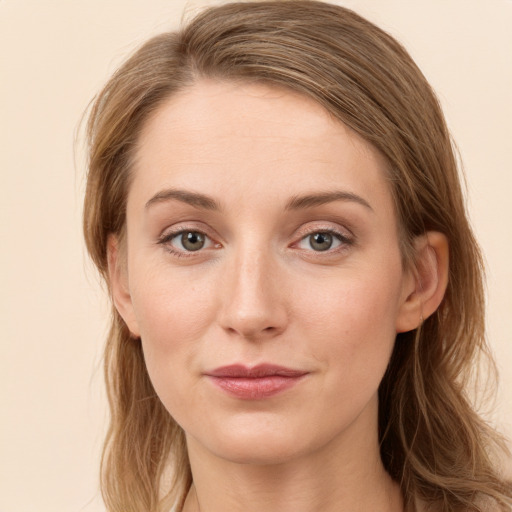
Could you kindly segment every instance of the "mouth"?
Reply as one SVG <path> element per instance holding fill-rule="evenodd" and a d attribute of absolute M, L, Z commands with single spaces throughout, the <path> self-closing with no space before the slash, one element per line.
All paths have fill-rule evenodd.
<path fill-rule="evenodd" d="M 292 387 L 305 377 L 309 372 L 302 370 L 293 369 L 271 364 L 262 364 L 251 368 L 245 365 L 234 365 L 224 366 L 205 373 L 212 383 L 228 394 L 234 397 L 247 400 L 259 400 L 276 395 Z"/>

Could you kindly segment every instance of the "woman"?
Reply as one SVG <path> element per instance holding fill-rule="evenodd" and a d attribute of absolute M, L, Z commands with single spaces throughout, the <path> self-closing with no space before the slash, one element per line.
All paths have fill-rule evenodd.
<path fill-rule="evenodd" d="M 493 455 L 504 447 L 498 435 L 473 411 L 465 392 L 475 362 L 485 351 L 481 255 L 468 223 L 449 134 L 433 91 L 403 48 L 390 36 L 347 9 L 311 1 L 272 1 L 228 4 L 206 10 L 177 33 L 164 34 L 149 41 L 119 69 L 95 101 L 89 120 L 90 162 L 85 204 L 84 231 L 89 252 L 110 288 L 114 307 L 105 365 L 112 417 L 102 464 L 102 490 L 109 511 L 207 511 L 470 510 L 507 510 L 512 502 L 512 486 L 499 475 Z"/>

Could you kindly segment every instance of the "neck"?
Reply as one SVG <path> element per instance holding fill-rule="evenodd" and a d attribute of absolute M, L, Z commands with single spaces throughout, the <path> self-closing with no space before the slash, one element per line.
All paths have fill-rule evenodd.
<path fill-rule="evenodd" d="M 402 512 L 403 506 L 399 486 L 390 479 L 381 462 L 377 436 L 368 437 L 369 432 L 360 429 L 357 421 L 353 427 L 317 450 L 272 464 L 241 464 L 223 459 L 205 450 L 192 439 L 187 439 L 194 482 L 184 505 L 183 512 L 276 512 L 352 512 L 372 510 L 380 512 Z M 376 428 L 371 430 L 376 433 Z"/>

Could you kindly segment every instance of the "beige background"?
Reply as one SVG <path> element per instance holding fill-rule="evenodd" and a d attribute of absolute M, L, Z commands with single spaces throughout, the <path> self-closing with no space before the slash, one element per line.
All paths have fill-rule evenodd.
<path fill-rule="evenodd" d="M 2 339 L 0 347 L 0 512 L 98 512 L 103 510 L 98 495 L 97 466 L 106 417 L 100 359 L 108 313 L 103 294 L 85 256 L 80 231 L 81 204 L 84 185 L 83 161 L 80 151 L 74 164 L 73 137 L 79 120 L 91 97 L 128 53 L 149 36 L 177 25 L 185 3 L 192 12 L 205 1 L 165 0 L 0 0 L 0 308 Z M 489 271 L 489 335 L 503 375 L 493 419 L 502 430 L 512 434 L 512 269 L 511 261 L 512 239 L 512 129 L 512 0 L 346 0 L 341 2 L 375 21 L 403 41 L 437 90 L 466 165 L 471 216 L 486 255 Z"/>

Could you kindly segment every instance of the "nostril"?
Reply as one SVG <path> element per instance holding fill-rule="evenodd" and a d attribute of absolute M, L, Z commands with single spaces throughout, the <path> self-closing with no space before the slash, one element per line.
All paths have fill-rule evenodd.
<path fill-rule="evenodd" d="M 256 340 L 260 338 L 265 338 L 277 336 L 283 329 L 281 329 L 277 326 L 258 327 L 257 325 L 239 325 L 238 327 L 234 326 L 230 326 L 226 327 L 226 331 L 231 335 L 237 335 L 250 340 Z"/>

